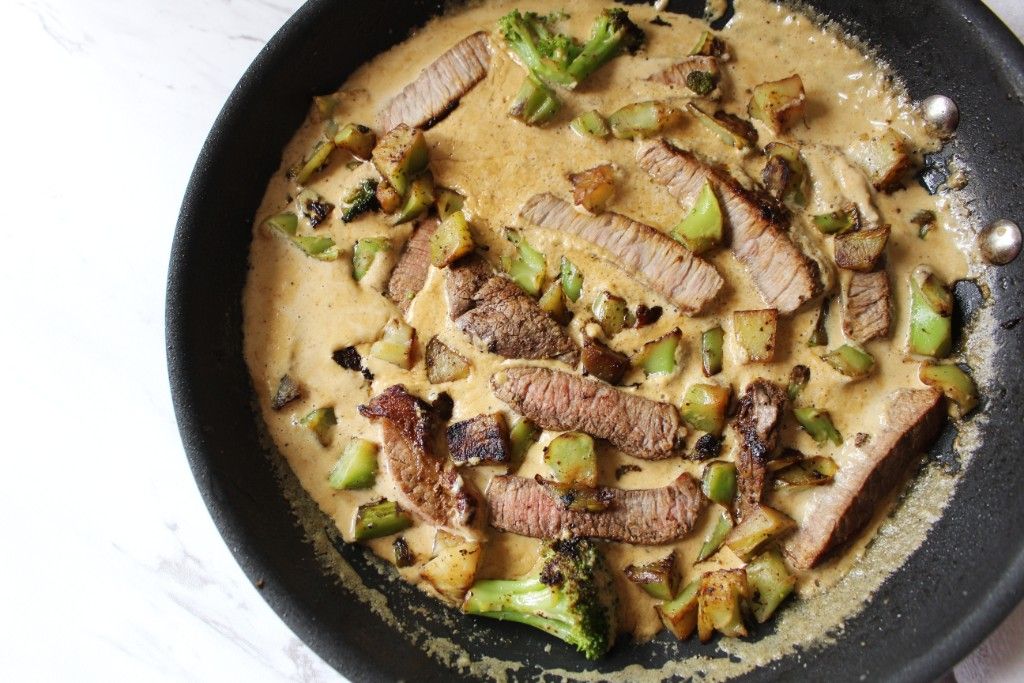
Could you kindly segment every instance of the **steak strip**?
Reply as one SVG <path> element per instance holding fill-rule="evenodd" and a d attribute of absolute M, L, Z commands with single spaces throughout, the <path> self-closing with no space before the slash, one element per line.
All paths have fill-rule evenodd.
<path fill-rule="evenodd" d="M 609 252 L 613 258 L 611 262 L 629 275 L 636 275 L 643 283 L 661 294 L 681 311 L 688 314 L 699 313 L 717 294 L 725 283 L 713 265 L 698 257 L 675 240 L 654 228 L 613 212 L 604 212 L 598 215 L 587 215 L 576 211 L 569 203 L 547 193 L 534 196 L 525 203 L 519 212 L 522 218 L 540 227 L 560 231 L 583 239 Z"/>
<path fill-rule="evenodd" d="M 843 313 L 843 329 L 846 335 L 853 340 L 861 343 L 888 336 L 890 328 L 893 302 L 888 275 L 883 271 L 869 273 L 853 272 L 845 289 Z"/>
<path fill-rule="evenodd" d="M 404 314 L 408 311 L 413 299 L 424 286 L 429 272 L 430 262 L 430 239 L 439 224 L 436 218 L 429 218 L 419 222 L 408 240 L 398 261 L 390 276 L 386 290 L 387 297 L 393 301 Z"/>
<path fill-rule="evenodd" d="M 495 374 L 491 380 L 495 395 L 520 414 L 532 420 L 545 429 L 557 431 L 577 430 L 608 441 L 627 454 L 647 460 L 658 460 L 678 455 L 683 447 L 686 430 L 674 406 L 620 390 L 606 384 L 564 372 L 541 367 L 521 366 L 506 369 Z"/>
<path fill-rule="evenodd" d="M 758 378 L 748 384 L 738 404 L 738 410 L 734 426 L 739 435 L 739 454 L 737 459 L 739 502 L 741 517 L 761 503 L 763 499 L 768 462 L 778 447 L 779 437 L 788 395 L 780 386 L 766 379 Z"/>
<path fill-rule="evenodd" d="M 679 539 L 691 531 L 707 502 L 697 482 L 689 474 L 683 473 L 669 486 L 656 489 L 625 490 L 614 488 L 602 488 L 601 492 L 610 498 L 609 508 L 601 512 L 568 511 L 538 481 L 517 476 L 501 475 L 493 477 L 485 495 L 491 510 L 491 525 L 499 529 L 526 536 L 547 539 L 557 539 L 564 533 L 644 545 L 654 545 L 668 543 Z"/>
<path fill-rule="evenodd" d="M 778 309 L 781 314 L 790 314 L 821 291 L 818 265 L 794 244 L 768 204 L 759 200 L 727 173 L 704 163 L 691 153 L 677 148 L 663 140 L 653 140 L 640 144 L 636 155 L 639 165 L 659 184 L 666 186 L 670 194 L 681 202 L 690 202 L 707 180 L 715 189 L 732 232 L 732 249 L 736 257 L 746 268 L 766 305 Z"/>
<path fill-rule="evenodd" d="M 430 447 L 432 427 L 432 409 L 428 404 L 411 394 L 401 385 L 393 385 L 367 403 L 358 407 L 359 413 L 370 420 L 380 420 L 382 431 L 382 459 L 389 474 L 402 495 L 400 503 L 428 523 L 467 537 L 479 537 L 480 533 L 476 523 L 480 497 L 462 478 L 450 460 L 437 458 Z"/>
<path fill-rule="evenodd" d="M 851 539 L 867 524 L 877 511 L 879 504 L 896 488 L 911 465 L 936 438 L 944 423 L 945 407 L 942 394 L 936 391 L 903 389 L 894 391 L 884 412 L 882 431 L 862 449 L 851 450 L 847 462 L 841 466 L 831 486 L 823 487 L 813 494 L 804 522 L 796 533 L 787 540 L 784 551 L 797 569 L 809 569 L 818 564 L 829 552 Z"/>
<path fill-rule="evenodd" d="M 419 75 L 388 102 L 378 115 L 379 128 L 385 133 L 402 122 L 412 127 L 426 129 L 438 122 L 458 105 L 460 98 L 486 76 L 492 60 L 487 32 L 480 31 L 467 37 L 455 45 L 424 69 Z"/>

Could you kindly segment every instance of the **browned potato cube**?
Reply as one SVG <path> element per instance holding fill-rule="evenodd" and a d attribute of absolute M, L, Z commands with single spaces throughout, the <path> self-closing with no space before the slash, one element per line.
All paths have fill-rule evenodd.
<path fill-rule="evenodd" d="M 878 228 L 845 233 L 836 236 L 834 244 L 834 255 L 836 264 L 840 267 L 845 269 L 862 272 L 869 272 L 874 270 L 884 252 L 890 233 L 890 226 L 884 225 Z"/>
<path fill-rule="evenodd" d="M 629 369 L 631 364 L 627 356 L 611 349 L 599 341 L 590 337 L 584 336 L 582 352 L 582 361 L 585 372 L 613 385 L 618 384 Z"/>
<path fill-rule="evenodd" d="M 573 195 L 574 203 L 591 213 L 600 212 L 614 193 L 614 172 L 612 166 L 607 163 L 599 166 L 576 173 L 569 174 L 568 178 L 573 188 Z"/>
<path fill-rule="evenodd" d="M 459 380 L 467 377 L 471 369 L 471 365 L 468 360 L 450 348 L 435 335 L 427 344 L 425 355 L 425 361 L 428 380 L 434 384 Z"/>
<path fill-rule="evenodd" d="M 888 128 L 882 135 L 865 139 L 853 145 L 850 150 L 851 155 L 861 166 L 876 189 L 881 191 L 890 190 L 898 183 L 911 162 L 905 141 L 900 134 Z"/>
<path fill-rule="evenodd" d="M 785 132 L 805 115 L 806 98 L 801 78 L 795 74 L 782 80 L 763 83 L 754 87 L 748 110 L 749 115 L 764 122 L 776 133 Z"/>
<path fill-rule="evenodd" d="M 708 642 L 716 629 L 725 637 L 745 637 L 748 633 L 743 620 L 742 603 L 751 593 L 748 583 L 745 568 L 716 570 L 701 576 L 698 592 L 698 609 L 697 630 L 701 642 Z"/>
<path fill-rule="evenodd" d="M 777 309 L 734 311 L 733 316 L 733 332 L 737 342 L 740 353 L 740 359 L 742 363 L 771 362 L 774 356 L 778 315 Z"/>
<path fill-rule="evenodd" d="M 475 580 L 480 557 L 480 543 L 442 530 L 438 530 L 434 542 L 434 557 L 425 563 L 421 571 L 421 577 L 443 597 L 455 604 L 460 603 Z"/>

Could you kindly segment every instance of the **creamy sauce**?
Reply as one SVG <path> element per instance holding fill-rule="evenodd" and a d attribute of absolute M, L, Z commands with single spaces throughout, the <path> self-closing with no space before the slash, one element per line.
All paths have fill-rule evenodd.
<path fill-rule="evenodd" d="M 448 321 L 443 272 L 433 268 L 405 318 L 417 330 L 417 362 L 410 372 L 370 357 L 367 348 L 398 309 L 371 287 L 354 282 L 348 258 L 356 238 L 383 235 L 391 237 L 397 253 L 411 226 L 389 227 L 388 217 L 371 214 L 345 226 L 335 214 L 316 233 L 331 235 L 345 253 L 337 262 L 317 262 L 260 226 L 265 217 L 288 209 L 297 190 L 283 175 L 320 137 L 322 124 L 313 113 L 283 152 L 281 169 L 271 180 L 254 224 L 249 281 L 244 294 L 245 352 L 269 435 L 310 497 L 350 541 L 355 507 L 380 496 L 397 497 L 393 485 L 382 472 L 373 491 L 334 491 L 326 478 L 351 436 L 380 442 L 379 428 L 358 415 L 355 407 L 396 382 L 426 399 L 446 390 L 455 401 L 453 421 L 508 408 L 492 395 L 487 379 L 510 361 L 478 350 Z M 813 323 L 815 305 L 780 322 L 775 362 L 744 366 L 728 356 L 723 376 L 736 392 L 758 375 L 784 383 L 793 364 L 807 364 L 813 374 L 802 400 L 831 412 L 837 427 L 847 438 L 844 447 L 818 446 L 789 419 L 781 442 L 805 453 L 831 455 L 842 468 L 857 432 L 876 433 L 882 404 L 893 389 L 918 386 L 918 363 L 905 360 L 909 272 L 918 264 L 927 264 L 949 282 L 967 275 L 967 260 L 959 246 L 963 228 L 947 205 L 912 182 L 892 195 L 875 194 L 842 152 L 859 138 L 893 126 L 920 152 L 936 148 L 923 121 L 885 70 L 842 38 L 795 11 L 759 0 L 736 0 L 736 14 L 721 34 L 729 48 L 722 107 L 743 116 L 751 86 L 799 72 L 808 95 L 807 120 L 790 131 L 807 161 L 814 182 L 807 215 L 836 209 L 850 200 L 859 205 L 867 221 L 893 224 L 886 259 L 896 301 L 891 338 L 866 344 L 878 366 L 869 379 L 847 383 L 803 344 Z M 554 276 L 559 256 L 567 255 L 584 271 L 584 296 L 573 308 L 585 312 L 598 292 L 607 289 L 635 304 L 662 305 L 667 312 L 655 326 L 617 334 L 610 346 L 628 353 L 677 326 L 683 331 L 682 362 L 678 373 L 644 382 L 637 393 L 679 405 L 686 387 L 703 379 L 699 356 L 699 332 L 719 322 L 729 331 L 731 311 L 764 307 L 750 279 L 726 249 L 709 256 L 726 281 L 723 294 L 707 314 L 690 319 L 676 314 L 659 296 L 631 280 L 584 243 L 524 224 L 516 218 L 520 204 L 538 191 L 570 196 L 566 174 L 610 161 L 617 166 L 616 193 L 608 208 L 666 230 L 686 214 L 683 208 L 636 165 L 632 141 L 580 139 L 566 125 L 574 115 L 593 108 L 608 113 L 627 103 L 655 98 L 683 104 L 682 92 L 643 79 L 685 55 L 705 24 L 683 16 L 667 15 L 672 27 L 650 25 L 655 9 L 630 5 L 630 15 L 647 33 L 647 46 L 638 56 L 616 58 L 565 99 L 563 111 L 546 128 L 530 128 L 504 115 L 525 74 L 495 39 L 491 71 L 446 119 L 426 133 L 435 181 L 464 193 L 476 243 L 487 248 L 491 263 L 512 249 L 501 235 L 503 226 L 520 225 L 530 243 L 547 254 L 549 276 Z M 593 17 L 609 4 L 604 0 L 578 0 L 562 3 L 499 1 L 476 5 L 434 21 L 400 45 L 365 64 L 342 86 L 337 120 L 373 124 L 379 107 L 444 50 L 475 30 L 492 30 L 498 18 L 515 7 L 546 12 L 563 7 L 570 15 L 566 30 L 586 37 Z M 650 597 L 622 577 L 623 566 L 664 556 L 666 548 L 607 543 L 606 556 L 619 582 L 622 630 L 643 640 L 661 628 Z M 699 476 L 702 465 L 680 459 L 658 462 L 639 461 L 605 444 L 599 447 L 602 485 L 647 489 L 666 485 L 683 470 Z M 759 176 L 761 161 L 726 147 L 689 117 L 665 136 L 682 148 L 695 150 L 730 168 L 743 183 Z M 539 541 L 490 530 L 479 577 L 514 577 L 530 570 Z M 473 362 L 469 379 L 435 387 L 426 380 L 421 350 L 434 334 Z M 798 591 L 807 597 L 835 585 L 857 562 L 888 510 L 880 510 L 877 521 L 845 555 L 801 576 Z M 333 203 L 372 170 L 369 163 L 349 170 L 341 153 L 310 185 Z M 804 217 L 795 218 L 792 235 L 825 266 L 826 279 L 838 294 L 842 278 L 828 267 L 830 246 Z M 324 447 L 297 420 L 317 406 L 334 406 L 338 421 L 330 447 Z M 674 546 L 687 582 L 706 567 L 691 566 L 713 518 L 706 514 L 701 526 Z M 372 383 L 332 362 L 333 350 L 356 344 L 376 378 Z M 268 400 L 285 372 L 305 386 L 304 397 L 276 412 Z M 434 529 L 421 523 L 403 534 L 421 563 L 430 557 Z M 810 492 L 773 494 L 767 502 L 801 521 Z M 938 226 L 922 241 L 908 218 L 924 207 L 939 214 Z M 544 470 L 539 456 L 554 434 L 546 432 L 517 473 L 527 477 Z M 463 468 L 462 475 L 482 491 L 498 467 Z M 828 333 L 833 347 L 842 341 L 838 300 L 833 306 Z M 391 537 L 369 543 L 382 558 L 392 559 Z M 616 481 L 613 472 L 622 463 L 643 468 Z M 731 459 L 738 444 L 728 429 L 722 455 Z M 715 556 L 713 563 L 739 564 L 726 548 Z M 417 566 L 399 570 L 408 581 L 418 582 Z M 578 340 L 584 315 L 577 315 L 569 329 Z M 773 139 L 769 130 L 758 124 L 761 146 Z"/>

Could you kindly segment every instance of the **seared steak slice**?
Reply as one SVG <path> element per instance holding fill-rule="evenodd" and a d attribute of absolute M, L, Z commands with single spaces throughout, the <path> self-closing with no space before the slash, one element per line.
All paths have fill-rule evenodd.
<path fill-rule="evenodd" d="M 737 460 L 739 499 L 741 518 L 749 510 L 761 503 L 765 486 L 767 463 L 777 449 L 787 398 L 786 392 L 778 385 L 766 379 L 758 378 L 749 383 L 740 399 L 734 426 L 739 436 L 739 454 Z"/>
<path fill-rule="evenodd" d="M 430 405 L 408 393 L 404 386 L 395 384 L 357 409 L 367 419 L 380 421 L 383 435 L 382 459 L 386 469 L 404 499 L 401 503 L 426 522 L 464 536 L 476 537 L 480 534 L 476 526 L 479 503 L 478 496 L 462 478 L 453 464 L 434 455 L 430 447 L 432 412 Z"/>
<path fill-rule="evenodd" d="M 568 203 L 550 194 L 535 195 L 525 203 L 520 212 L 521 217 L 540 227 L 564 232 L 579 237 L 604 249 L 613 257 L 610 261 L 628 274 L 637 276 L 643 283 L 661 294 L 684 313 L 699 313 L 716 295 L 725 283 L 712 264 L 699 258 L 675 240 L 654 228 L 612 212 L 604 212 L 598 215 L 588 215 L 578 212 Z"/>
<path fill-rule="evenodd" d="M 430 238 L 438 226 L 437 218 L 429 218 L 419 222 L 408 240 L 388 282 L 386 293 L 388 298 L 395 302 L 402 312 L 406 313 L 413 299 L 424 286 L 429 272 L 430 262 Z"/>
<path fill-rule="evenodd" d="M 480 289 L 482 285 L 494 275 L 492 268 L 479 255 L 471 255 L 449 266 L 446 281 L 446 290 L 450 319 L 455 320 L 473 306 L 473 296 Z"/>
<path fill-rule="evenodd" d="M 662 139 L 643 142 L 637 149 L 637 162 L 658 183 L 667 187 L 668 191 L 680 202 L 689 202 L 707 180 L 715 187 L 731 230 L 731 247 L 736 257 L 746 268 L 766 305 L 778 309 L 781 314 L 790 314 L 821 291 L 818 264 L 804 254 L 790 238 L 778 220 L 773 209 L 744 188 L 726 172 L 708 165 L 689 152 L 678 149 Z"/>
<path fill-rule="evenodd" d="M 653 545 L 675 541 L 691 531 L 707 502 L 697 482 L 689 474 L 683 473 L 669 486 L 656 489 L 627 490 L 603 487 L 600 492 L 610 498 L 609 508 L 600 512 L 568 511 L 542 484 L 532 479 L 515 476 L 497 476 L 492 479 L 485 495 L 491 510 L 491 525 L 499 529 L 534 538 L 557 539 L 565 532 L 575 535 L 605 539 L 634 544 Z"/>
<path fill-rule="evenodd" d="M 541 367 L 521 366 L 506 369 L 493 375 L 491 382 L 495 395 L 520 414 L 532 420 L 545 429 L 557 431 L 580 431 L 607 440 L 625 453 L 643 459 L 656 460 L 678 455 L 683 448 L 686 430 L 674 406 L 620 390 L 606 384 L 564 372 Z"/>
<path fill-rule="evenodd" d="M 715 56 L 695 55 L 686 57 L 681 61 L 649 76 L 646 80 L 676 87 L 687 87 L 687 78 L 694 72 L 702 72 L 710 74 L 714 83 L 718 84 L 721 74 L 718 60 Z M 720 93 L 716 84 L 715 88 L 708 96 L 717 97 Z"/>
<path fill-rule="evenodd" d="M 385 133 L 401 123 L 405 123 L 411 127 L 428 128 L 441 119 L 457 106 L 460 98 L 487 75 L 491 61 L 488 33 L 481 31 L 469 36 L 455 45 L 428 66 L 410 83 L 387 103 L 378 115 L 379 128 Z"/>
<path fill-rule="evenodd" d="M 843 317 L 843 328 L 846 335 L 853 340 L 862 343 L 874 339 L 888 336 L 891 323 L 892 299 L 889 280 L 885 270 L 869 273 L 853 272 L 847 284 L 844 300 Z"/>
<path fill-rule="evenodd" d="M 446 434 L 449 451 L 452 460 L 460 465 L 493 464 L 507 463 L 510 459 L 510 451 L 508 429 L 504 415 L 500 413 L 478 415 L 473 418 L 455 423 L 448 427 Z"/>
<path fill-rule="evenodd" d="M 804 523 L 785 545 L 785 551 L 795 568 L 807 569 L 816 565 L 833 549 L 851 539 L 876 513 L 878 505 L 898 486 L 909 467 L 935 439 L 944 423 L 945 407 L 942 394 L 936 391 L 902 389 L 893 393 L 883 415 L 881 432 L 869 440 L 864 448 L 851 451 L 847 462 L 841 466 L 831 486 L 821 488 L 813 494 Z"/>

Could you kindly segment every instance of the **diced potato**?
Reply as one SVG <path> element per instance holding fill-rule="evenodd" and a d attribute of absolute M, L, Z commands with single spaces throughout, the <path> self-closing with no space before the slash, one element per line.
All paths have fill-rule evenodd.
<path fill-rule="evenodd" d="M 466 539 L 442 530 L 437 530 L 434 543 L 434 557 L 423 565 L 420 576 L 443 597 L 455 604 L 460 603 L 475 580 L 481 554 L 481 550 L 479 542 Z"/>
<path fill-rule="evenodd" d="M 691 582 L 672 600 L 656 606 L 655 608 L 666 628 L 679 640 L 685 640 L 689 638 L 697 627 L 698 607 L 698 592 L 700 585 L 700 579 Z"/>
<path fill-rule="evenodd" d="M 747 512 L 745 517 L 730 533 L 725 543 L 740 559 L 747 561 L 770 541 L 777 538 L 795 529 L 796 524 L 790 517 L 775 509 L 764 505 L 760 505 Z"/>
<path fill-rule="evenodd" d="M 453 350 L 435 335 L 428 342 L 425 352 L 425 361 L 428 380 L 434 384 L 454 381 L 465 379 L 469 374 L 472 366 L 468 360 Z"/>
<path fill-rule="evenodd" d="M 889 127 L 883 134 L 862 140 L 852 146 L 849 154 L 861 166 L 876 189 L 882 191 L 893 189 L 899 182 L 905 171 L 909 168 L 911 161 L 904 138 Z"/>
<path fill-rule="evenodd" d="M 365 160 L 369 159 L 376 143 L 376 135 L 370 128 L 362 124 L 348 123 L 337 132 L 333 139 L 336 146 L 347 151 L 357 158 Z"/>
<path fill-rule="evenodd" d="M 631 365 L 630 360 L 625 355 L 611 349 L 599 341 L 588 336 L 584 335 L 581 356 L 584 369 L 586 373 L 613 385 L 619 384 Z"/>
<path fill-rule="evenodd" d="M 375 195 L 379 206 L 382 212 L 386 214 L 391 214 L 397 211 L 402 205 L 402 197 L 386 179 L 380 181 L 375 188 Z"/>
<path fill-rule="evenodd" d="M 601 212 L 614 193 L 614 170 L 610 164 L 603 164 L 577 173 L 568 174 L 568 178 L 573 188 L 573 199 L 575 204 L 592 213 Z"/>
<path fill-rule="evenodd" d="M 924 363 L 921 367 L 919 377 L 924 384 L 940 390 L 951 400 L 954 414 L 959 417 L 967 416 L 977 405 L 979 400 L 977 387 L 972 377 L 956 365 L 950 364 L 944 364 Z"/>
<path fill-rule="evenodd" d="M 835 261 L 838 266 L 845 269 L 862 272 L 869 272 L 875 269 L 884 252 L 890 233 L 890 226 L 884 224 L 878 228 L 848 232 L 837 235 L 834 239 L 834 251 Z"/>
<path fill-rule="evenodd" d="M 746 566 L 747 577 L 751 592 L 751 602 L 753 615 L 758 623 L 765 623 L 795 587 L 796 579 L 788 570 L 781 555 L 776 551 L 769 551 L 757 557 Z"/>
<path fill-rule="evenodd" d="M 545 449 L 543 459 L 557 482 L 576 486 L 593 487 L 597 486 L 598 472 L 597 459 L 593 440 L 589 435 L 579 432 L 568 432 L 560 435 L 551 441 Z"/>
<path fill-rule="evenodd" d="M 760 310 L 742 310 L 733 312 L 733 330 L 741 356 L 741 363 L 771 362 L 774 358 L 778 315 L 777 309 L 762 309 Z"/>
<path fill-rule="evenodd" d="M 761 120 L 777 134 L 785 132 L 805 116 L 806 98 L 801 78 L 795 74 L 781 80 L 763 83 L 754 87 L 748 110 L 750 116 Z"/>
<path fill-rule="evenodd" d="M 381 360 L 388 362 L 407 370 L 413 366 L 413 353 L 415 330 L 403 321 L 397 318 L 393 318 L 385 325 L 381 339 L 373 343 L 370 350 L 370 355 Z"/>
<path fill-rule="evenodd" d="M 731 391 L 730 387 L 711 384 L 695 384 L 690 386 L 685 395 L 681 413 L 684 420 L 696 430 L 718 435 L 724 430 Z"/>
<path fill-rule="evenodd" d="M 560 324 L 566 324 L 571 318 L 571 314 L 566 307 L 565 296 L 560 281 L 555 280 L 550 284 L 538 301 L 538 306 L 553 319 Z"/>
<path fill-rule="evenodd" d="M 633 139 L 653 136 L 680 121 L 683 114 L 677 109 L 665 103 L 656 101 L 645 101 L 624 106 L 609 116 L 608 121 L 613 137 L 620 139 Z"/>
<path fill-rule="evenodd" d="M 502 413 L 482 414 L 470 419 L 455 423 L 449 426 L 446 432 L 447 444 L 452 461 L 459 465 L 498 464 L 508 463 L 511 458 L 507 423 Z"/>
<path fill-rule="evenodd" d="M 629 324 L 630 313 L 625 300 L 607 291 L 602 291 L 593 302 L 592 309 L 596 319 L 606 336 L 611 337 L 620 332 Z"/>
<path fill-rule="evenodd" d="M 429 150 L 422 131 L 403 124 L 398 125 L 383 136 L 371 154 L 375 166 L 380 173 L 401 196 L 406 195 L 413 179 L 427 168 L 429 161 Z"/>
<path fill-rule="evenodd" d="M 717 136 L 726 144 L 736 149 L 745 149 L 753 146 L 757 139 L 756 129 L 748 122 L 719 110 L 714 115 L 706 113 L 694 103 L 690 102 L 686 106 L 687 111 L 696 118 L 699 123 Z"/>
<path fill-rule="evenodd" d="M 427 213 L 433 205 L 435 200 L 433 177 L 429 172 L 425 172 L 411 181 L 406 195 L 404 204 L 392 223 L 396 225 L 413 220 Z"/>
<path fill-rule="evenodd" d="M 629 564 L 623 571 L 628 579 L 642 588 L 652 597 L 662 600 L 670 600 L 676 593 L 679 581 L 679 577 L 676 567 L 676 557 L 674 551 L 670 551 L 664 558 L 640 565 Z"/>
<path fill-rule="evenodd" d="M 745 568 L 725 569 L 705 573 L 701 578 L 698 593 L 698 609 L 697 630 L 701 642 L 708 642 L 716 630 L 726 637 L 744 637 L 749 635 L 743 620 L 742 603 L 750 594 Z"/>
<path fill-rule="evenodd" d="M 474 243 L 469 226 L 462 211 L 455 211 L 442 221 L 430 238 L 430 253 L 431 263 L 437 267 L 442 268 L 473 252 Z"/>

